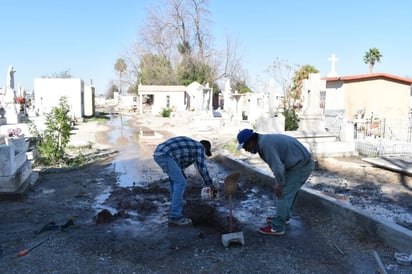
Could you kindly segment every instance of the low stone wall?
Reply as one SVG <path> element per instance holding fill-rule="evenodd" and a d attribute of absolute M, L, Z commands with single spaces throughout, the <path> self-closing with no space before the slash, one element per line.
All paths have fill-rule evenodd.
<path fill-rule="evenodd" d="M 329 213 L 337 222 L 347 226 L 356 226 L 360 227 L 367 237 L 371 239 L 376 239 L 383 242 L 387 245 L 398 250 L 402 250 L 403 252 L 412 253 L 412 231 L 396 224 L 368 214 L 356 209 L 349 205 L 347 205 L 336 199 L 323 195 L 318 191 L 303 187 L 300 191 L 296 206 L 314 207 Z M 239 161 L 227 155 L 216 155 L 216 160 L 227 166 L 236 170 L 248 176 L 252 176 L 257 184 L 270 187 L 273 182 L 273 176 L 270 174 L 245 163 Z"/>

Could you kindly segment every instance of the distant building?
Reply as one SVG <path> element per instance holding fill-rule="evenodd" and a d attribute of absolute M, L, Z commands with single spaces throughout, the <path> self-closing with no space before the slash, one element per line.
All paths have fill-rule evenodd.
<path fill-rule="evenodd" d="M 200 111 L 204 110 L 212 112 L 212 89 L 207 86 L 204 86 L 196 82 L 192 82 L 189 86 L 177 85 L 173 86 L 153 85 L 139 85 L 138 89 L 139 99 L 139 111 L 141 115 L 144 112 L 150 112 L 153 114 L 159 114 L 165 108 L 169 108 L 173 111 Z"/>
<path fill-rule="evenodd" d="M 88 116 L 94 116 L 94 86 L 85 86 L 83 80 L 76 78 L 34 78 L 34 98 L 33 103 L 35 111 L 40 115 L 43 115 L 51 111 L 53 107 L 57 107 L 61 97 L 65 96 L 69 105 L 71 113 L 69 114 L 75 119 L 79 119 Z"/>
<path fill-rule="evenodd" d="M 385 123 L 391 125 L 394 131 L 400 132 L 396 134 L 403 134 L 408 131 L 409 123 L 409 117 L 411 109 L 411 91 L 412 79 L 400 77 L 385 73 L 374 73 L 370 74 L 336 77 L 329 77 L 323 78 L 326 82 L 326 94 L 324 94 L 324 101 L 325 113 L 333 111 L 341 111 L 343 121 L 355 122 L 360 119 L 370 119 L 376 117 L 385 119 Z"/>

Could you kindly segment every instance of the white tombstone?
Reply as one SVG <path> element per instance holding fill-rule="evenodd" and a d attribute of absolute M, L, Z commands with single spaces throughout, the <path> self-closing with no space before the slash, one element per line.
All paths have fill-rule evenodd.
<path fill-rule="evenodd" d="M 232 91 L 230 84 L 230 79 L 227 79 L 225 84 L 225 88 L 223 92 L 224 104 L 224 105 L 223 109 L 227 117 L 231 119 L 240 120 L 242 119 L 242 114 L 241 116 L 242 110 L 242 95 Z"/>
<path fill-rule="evenodd" d="M 302 110 L 302 114 L 300 118 L 299 126 L 299 130 L 310 131 L 325 131 L 324 119 L 323 110 L 320 105 L 321 101 L 320 92 L 326 90 L 326 81 L 321 79 L 320 73 L 310 73 L 308 79 L 303 80 L 302 93 L 303 105 Z"/>
<path fill-rule="evenodd" d="M 226 111 L 225 112 L 231 113 L 233 110 L 233 106 L 232 101 L 230 97 L 232 93 L 231 87 L 230 84 L 230 79 L 226 79 L 225 86 L 223 93 L 224 107 L 222 108 Z"/>
<path fill-rule="evenodd" d="M 4 104 L 4 108 L 6 112 L 5 115 L 7 123 L 8 124 L 14 124 L 19 123 L 21 122 L 20 107 L 16 102 L 16 92 L 14 89 L 14 73 L 16 72 L 13 67 L 14 66 L 10 66 L 7 72 L 7 85 L 5 88 L 5 92 L 3 100 Z"/>
<path fill-rule="evenodd" d="M 275 104 L 276 102 L 276 98 L 275 83 L 274 79 L 270 79 L 269 86 L 269 95 L 268 110 L 270 118 L 275 116 L 276 108 Z"/>
<path fill-rule="evenodd" d="M 285 131 L 285 118 L 283 114 L 282 115 L 283 110 L 282 103 L 283 93 L 277 91 L 275 87 L 275 83 L 274 79 L 270 79 L 267 92 L 265 92 L 262 102 L 263 106 L 257 109 L 265 110 L 260 113 L 260 114 L 256 121 L 256 131 L 263 133 L 276 133 Z"/>

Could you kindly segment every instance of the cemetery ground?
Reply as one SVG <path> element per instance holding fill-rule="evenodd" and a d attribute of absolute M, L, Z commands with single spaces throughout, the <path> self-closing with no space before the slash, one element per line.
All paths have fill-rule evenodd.
<path fill-rule="evenodd" d="M 378 265 L 372 251 L 377 253 L 388 273 L 411 273 L 412 266 L 400 265 L 394 259 L 395 250 L 370 237 L 358 226 L 344 224 L 320 208 L 298 201 L 295 215 L 284 236 L 270 236 L 259 234 L 257 228 L 265 225 L 265 217 L 273 214 L 275 197 L 271 188 L 257 183 L 255 178 L 245 171 L 242 175 L 236 192 L 233 196 L 233 222 L 230 226 L 228 197 L 221 196 L 214 201 L 203 201 L 200 197 L 201 181 L 194 169 L 188 169 L 188 186 L 185 194 L 186 204 L 183 212 L 194 221 L 193 227 L 167 227 L 168 199 L 168 183 L 165 176 L 154 162 L 151 154 L 154 148 L 160 141 L 186 131 L 171 123 L 155 124 L 146 120 L 133 117 L 127 121 L 128 125 L 148 131 L 153 130 L 161 134 L 161 138 L 141 138 L 123 133 L 113 142 L 108 142 L 112 127 L 98 122 L 90 122 L 79 125 L 74 136 L 83 141 L 91 140 L 94 145 L 82 151 L 91 162 L 82 167 L 64 169 L 58 168 L 40 169 L 39 179 L 23 198 L 0 200 L 0 267 L 3 273 L 377 273 Z M 412 222 L 403 216 L 411 216 L 412 195 L 411 191 L 412 181 L 409 176 L 375 167 L 358 159 L 318 159 L 318 166 L 305 186 L 322 191 L 329 195 L 367 210 L 375 209 L 376 214 L 380 214 L 411 230 Z M 138 164 L 129 167 L 138 170 L 139 180 L 126 187 L 118 184 L 122 171 L 115 165 L 119 155 L 130 149 L 126 144 L 136 140 Z M 230 173 L 236 171 L 233 167 L 222 165 L 218 157 L 212 157 L 208 163 L 211 175 L 221 181 Z M 221 235 L 239 230 L 244 234 L 245 245 L 235 243 L 227 247 L 222 246 Z M 36 245 L 42 243 L 24 256 L 17 256 L 18 252 Z M 214 142 L 215 156 L 223 148 L 223 144 Z M 126 162 L 130 160 L 127 156 L 121 160 Z M 240 159 L 243 155 L 233 155 Z"/>

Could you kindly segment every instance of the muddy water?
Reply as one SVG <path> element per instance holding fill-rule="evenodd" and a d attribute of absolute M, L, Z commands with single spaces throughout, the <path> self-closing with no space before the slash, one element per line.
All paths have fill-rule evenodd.
<path fill-rule="evenodd" d="M 117 153 L 116 153 L 111 166 L 107 169 L 114 170 L 117 176 L 116 184 L 121 187 L 129 187 L 137 185 L 141 176 L 138 166 L 138 158 L 137 133 L 136 129 L 129 126 L 128 123 L 131 118 L 129 116 L 115 115 L 111 115 L 106 125 L 111 129 L 106 133 L 108 137 L 106 140 L 110 146 L 115 148 Z M 107 200 L 110 196 L 113 190 L 112 187 L 107 187 L 103 193 L 96 197 L 94 205 L 95 212 L 99 212 L 103 210 L 107 210 L 113 215 L 117 214 L 118 210 L 112 207 L 107 205 Z"/>
<path fill-rule="evenodd" d="M 121 115 L 119 116 L 111 116 L 111 119 L 106 123 L 112 130 L 107 133 L 109 138 L 108 142 L 113 146 L 117 148 L 118 152 L 112 164 L 117 175 L 117 183 L 122 187 L 129 187 L 138 184 L 141 175 L 138 168 L 138 146 L 136 145 L 137 135 L 136 129 L 127 125 L 130 117 Z"/>

